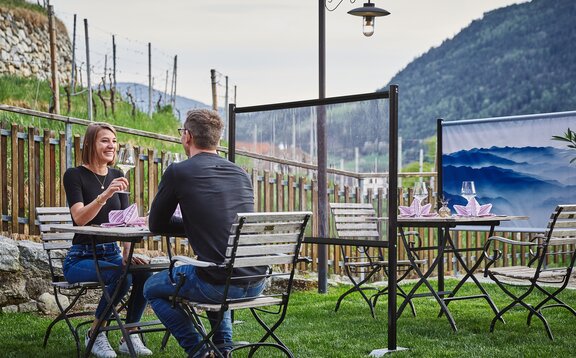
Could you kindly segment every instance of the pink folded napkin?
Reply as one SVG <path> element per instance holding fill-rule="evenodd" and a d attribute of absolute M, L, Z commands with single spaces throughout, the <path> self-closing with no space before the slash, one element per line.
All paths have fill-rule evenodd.
<path fill-rule="evenodd" d="M 430 203 L 423 205 L 422 206 L 418 200 L 413 200 L 410 206 L 399 206 L 400 216 L 407 217 L 433 216 L 437 214 L 434 213 L 430 214 L 431 207 Z"/>
<path fill-rule="evenodd" d="M 488 204 L 480 205 L 475 198 L 472 198 L 466 206 L 458 205 L 453 205 L 457 215 L 462 216 L 466 216 L 470 217 L 475 216 L 492 216 L 495 214 L 491 214 L 490 211 L 492 207 L 492 204 Z"/>
<path fill-rule="evenodd" d="M 104 227 L 129 226 L 146 226 L 145 217 L 138 217 L 138 209 L 136 204 L 133 204 L 123 210 L 113 210 L 109 212 L 109 222 L 100 225 Z"/>

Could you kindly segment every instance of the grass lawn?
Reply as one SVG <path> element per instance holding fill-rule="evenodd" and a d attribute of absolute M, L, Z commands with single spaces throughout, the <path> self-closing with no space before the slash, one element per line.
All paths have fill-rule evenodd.
<path fill-rule="evenodd" d="M 576 318 L 565 309 L 553 308 L 544 311 L 555 337 L 554 341 L 549 340 L 539 319 L 534 319 L 530 328 L 526 324 L 527 311 L 518 307 L 505 315 L 506 324 L 497 323 L 494 334 L 488 331 L 492 313 L 485 301 L 481 299 L 451 302 L 450 307 L 458 326 L 458 332 L 453 332 L 445 318 L 437 318 L 438 307 L 431 297 L 415 299 L 417 317 L 413 317 L 407 309 L 398 322 L 398 346 L 409 347 L 408 351 L 393 353 L 393 357 L 559 357 L 576 356 L 576 342 L 574 331 Z M 387 313 L 386 296 L 376 306 L 377 319 L 372 319 L 368 308 L 358 295 L 353 295 L 344 301 L 339 311 L 335 313 L 334 308 L 337 298 L 347 287 L 343 286 L 336 288 L 331 287 L 328 294 L 322 295 L 312 292 L 296 292 L 292 295 L 288 316 L 277 332 L 297 357 L 367 357 L 372 349 L 387 348 Z M 0 351 L 2 357 L 74 357 L 75 349 L 71 337 L 64 324 L 59 324 L 53 332 L 47 348 L 43 349 L 41 345 L 44 331 L 50 321 L 49 317 L 19 313 L 0 315 Z M 165 352 L 158 351 L 163 333 L 150 333 L 148 337 L 149 346 L 155 353 L 155 357 L 185 357 L 184 353 L 172 337 Z M 243 312 L 237 312 L 236 319 L 244 322 L 234 326 L 236 340 L 252 340 L 256 339 L 257 325 Z M 510 301 L 492 284 L 485 284 L 486 288 L 500 308 Z M 576 304 L 576 292 L 568 289 L 561 297 L 567 302 Z M 473 286 L 467 284 L 462 291 L 463 295 L 477 293 Z M 261 357 L 281 357 L 274 352 L 267 351 L 255 356 Z M 118 332 L 112 332 L 111 337 L 112 346 L 117 348 Z M 239 351 L 234 357 L 245 357 L 245 352 Z M 455 280 L 447 280 L 447 286 L 455 285 Z M 152 319 L 153 315 L 147 315 L 147 319 Z"/>

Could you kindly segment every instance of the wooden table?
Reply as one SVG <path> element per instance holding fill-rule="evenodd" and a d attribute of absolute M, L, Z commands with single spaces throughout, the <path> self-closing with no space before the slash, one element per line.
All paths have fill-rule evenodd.
<path fill-rule="evenodd" d="M 118 312 L 113 304 L 114 300 L 120 292 L 121 284 L 118 284 L 115 292 L 110 296 L 105 289 L 105 284 L 102 278 L 101 272 L 96 254 L 97 237 L 102 236 L 114 237 L 119 241 L 132 243 L 127 260 L 127 265 L 123 267 L 123 272 L 119 280 L 121 281 L 125 280 L 130 269 L 135 243 L 139 242 L 145 237 L 155 235 L 149 231 L 147 227 L 112 227 L 90 226 L 74 226 L 67 224 L 54 224 L 50 226 L 53 231 L 64 232 L 71 232 L 77 234 L 92 235 L 92 240 L 93 256 L 96 263 L 96 272 L 106 300 L 108 304 L 105 309 L 103 315 L 105 318 L 111 312 L 117 323 L 118 327 L 102 327 L 104 320 L 101 320 L 96 328 L 97 333 L 107 330 L 119 329 L 129 349 L 131 358 L 137 356 L 128 333 L 126 329 L 127 325 L 123 323 Z M 89 356 L 97 334 L 93 334 L 85 351 L 85 357 Z M 156 331 L 165 330 L 163 328 L 146 331 Z M 159 324 L 159 321 L 154 321 L 150 324 Z M 151 266 L 146 268 L 151 270 L 155 268 Z"/>
<path fill-rule="evenodd" d="M 473 251 L 484 249 L 479 247 L 467 248 L 458 248 L 450 234 L 450 230 L 460 226 L 485 226 L 490 227 L 489 236 L 494 235 L 494 230 L 502 221 L 519 220 L 524 220 L 528 217 L 516 216 L 492 215 L 494 216 L 472 217 L 453 216 L 445 218 L 437 216 L 431 217 L 404 217 L 398 216 L 397 223 L 405 247 L 409 248 L 404 229 L 410 227 L 429 227 L 438 229 L 438 245 L 416 248 L 422 250 L 437 249 L 438 253 L 435 259 L 430 265 L 427 271 L 423 272 L 414 262 L 415 258 L 412 251 L 407 249 L 407 255 L 420 279 L 408 294 L 397 311 L 397 317 L 399 317 L 410 300 L 416 297 L 433 296 L 441 308 L 440 315 L 445 314 L 453 330 L 458 331 L 455 322 L 447 306 L 450 301 L 455 300 L 482 298 L 486 300 L 494 313 L 498 314 L 498 309 L 479 281 L 474 275 L 474 271 L 481 265 L 483 255 L 470 269 L 461 255 L 462 252 Z M 445 291 L 444 286 L 444 252 L 451 252 L 466 273 L 454 289 L 450 291 Z M 476 295 L 455 297 L 458 291 L 468 279 L 472 280 L 482 294 Z M 438 291 L 433 288 L 428 279 L 437 266 L 438 268 Z M 422 285 L 426 286 L 430 292 L 426 293 L 416 294 L 417 289 Z"/>

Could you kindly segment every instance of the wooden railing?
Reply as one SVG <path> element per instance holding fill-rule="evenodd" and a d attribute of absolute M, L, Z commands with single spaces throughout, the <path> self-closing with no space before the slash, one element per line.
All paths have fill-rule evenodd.
<path fill-rule="evenodd" d="M 0 186 L 2 190 L 0 197 L 1 222 L 0 229 L 3 235 L 18 239 L 39 234 L 34 217 L 35 208 L 39 206 L 66 206 L 66 199 L 62 184 L 62 178 L 68 160 L 74 165 L 79 165 L 81 156 L 81 136 L 72 136 L 70 151 L 66 145 L 66 137 L 64 133 L 0 122 Z M 308 177 L 278 173 L 262 170 L 249 169 L 255 193 L 255 211 L 276 211 L 309 210 L 314 213 L 307 235 L 316 235 L 318 231 L 318 202 L 317 183 Z M 161 177 L 164 152 L 158 153 L 155 149 L 135 147 L 138 154 L 138 162 L 129 175 L 132 202 L 137 202 L 141 215 L 146 213 L 155 194 Z M 354 174 L 355 185 L 340 186 L 336 183 L 329 183 L 329 201 L 348 202 L 372 202 L 381 217 L 387 211 L 387 200 L 383 186 L 376 190 L 362 187 L 361 180 L 368 175 Z M 457 232 L 457 242 L 460 247 L 482 246 L 487 237 L 485 232 Z M 330 273 L 341 274 L 341 260 L 339 251 L 334 247 L 329 247 L 329 259 Z M 316 246 L 304 245 L 302 254 L 312 258 L 312 264 L 300 267 L 303 271 L 316 271 L 317 263 Z M 527 251 L 517 252 L 505 252 L 504 266 L 526 261 Z M 431 246 L 436 242 L 436 231 L 419 228 L 424 245 Z M 423 173 L 402 173 L 403 177 L 416 176 L 421 177 L 433 187 L 436 182 L 436 172 Z M 406 205 L 411 199 L 411 190 L 399 189 L 399 205 Z M 529 240 L 534 234 L 503 232 L 498 234 L 506 237 Z M 166 251 L 159 239 L 145 243 L 146 248 Z M 482 255 L 480 251 L 472 251 L 465 257 L 468 262 L 473 262 Z M 452 254 L 447 254 L 446 271 L 456 271 L 456 267 L 452 261 Z M 174 249 L 181 252 L 186 247 L 179 244 L 181 239 L 175 239 Z M 431 250 L 423 255 L 431 262 L 436 252 Z M 158 139 L 176 142 L 177 138 L 166 136 Z M 434 190 L 430 190 L 430 202 L 436 202 Z M 405 259 L 403 248 L 399 247 L 399 259 Z M 348 175 L 347 172 L 333 170 L 334 175 Z M 380 177 L 386 179 L 386 173 L 378 173 Z M 238 157 L 244 153 L 237 151 Z M 258 155 L 246 155 L 253 158 Z"/>

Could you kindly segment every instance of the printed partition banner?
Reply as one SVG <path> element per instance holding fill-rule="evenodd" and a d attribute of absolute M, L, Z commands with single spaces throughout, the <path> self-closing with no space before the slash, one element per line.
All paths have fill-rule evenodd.
<path fill-rule="evenodd" d="M 474 180 L 477 194 L 476 199 L 481 204 L 493 203 L 491 212 L 497 215 L 512 215 L 529 216 L 528 220 L 503 222 L 501 226 L 514 227 L 518 229 L 543 230 L 546 226 L 551 213 L 558 204 L 576 204 L 576 162 L 570 164 L 571 159 L 576 157 L 576 149 L 568 148 L 568 142 L 553 140 L 551 136 L 564 134 L 568 128 L 576 131 L 576 111 L 544 114 L 459 121 L 443 121 L 442 126 L 442 166 L 443 194 L 453 212 L 453 205 L 465 205 L 466 201 L 460 194 L 462 181 Z"/>

